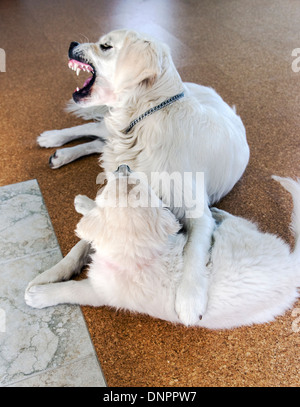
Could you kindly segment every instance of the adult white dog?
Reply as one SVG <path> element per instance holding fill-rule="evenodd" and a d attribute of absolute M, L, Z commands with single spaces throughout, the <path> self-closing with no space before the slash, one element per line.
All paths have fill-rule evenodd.
<path fill-rule="evenodd" d="M 95 135 L 97 139 L 82 146 L 58 150 L 50 160 L 51 167 L 56 168 L 85 153 L 102 152 L 101 162 L 105 172 L 113 172 L 118 165 L 126 163 L 135 171 L 145 173 L 149 178 L 155 172 L 157 177 L 151 177 L 151 184 L 155 191 L 170 207 L 180 221 L 185 223 L 189 236 L 184 253 L 184 271 L 176 295 L 175 309 L 181 321 L 187 325 L 194 324 L 204 315 L 207 303 L 207 289 L 208 279 L 206 273 L 205 260 L 214 223 L 208 205 L 218 200 L 229 192 L 242 175 L 249 161 L 249 149 L 247 144 L 244 126 L 234 110 L 227 105 L 215 91 L 209 88 L 190 83 L 183 83 L 172 61 L 169 50 L 164 44 L 132 31 L 118 30 L 105 35 L 96 43 L 71 43 L 69 51 L 69 67 L 79 72 L 84 70 L 92 73 L 81 89 L 77 88 L 73 95 L 76 106 L 70 109 L 86 118 L 99 118 L 105 111 L 104 120 L 69 129 L 51 131 L 43 133 L 38 139 L 39 144 L 44 147 L 59 146 L 77 137 Z M 190 202 L 183 202 L 182 206 L 175 208 L 174 201 L 179 195 L 190 196 L 196 191 L 204 200 L 203 214 L 190 219 L 185 214 Z M 161 192 L 159 173 L 178 174 L 192 173 L 194 177 L 187 190 L 175 182 L 172 198 L 168 200 L 170 192 L 163 182 Z M 205 176 L 204 192 L 202 184 L 197 185 L 196 172 L 203 172 Z M 81 242 L 85 252 L 88 248 Z"/>
<path fill-rule="evenodd" d="M 182 277 L 183 269 L 183 251 L 187 238 L 186 234 L 178 233 L 181 226 L 171 211 L 167 210 L 145 181 L 144 182 L 124 164 L 115 175 L 111 177 L 102 193 L 93 201 L 83 196 L 78 196 L 75 200 L 76 209 L 84 215 L 77 226 L 78 235 L 91 243 L 94 251 L 87 279 L 79 281 L 55 282 L 64 279 L 69 279 L 72 272 L 72 252 L 54 267 L 36 278 L 27 288 L 25 298 L 28 305 L 39 308 L 64 303 L 76 303 L 95 306 L 107 305 L 143 313 L 173 322 L 181 322 L 175 310 L 175 301 L 177 289 Z M 210 249 L 206 254 L 206 265 L 209 278 L 208 291 L 208 308 L 202 319 L 195 321 L 195 325 L 216 329 L 234 327 L 270 321 L 290 308 L 298 297 L 297 287 L 300 283 L 300 183 L 290 179 L 275 177 L 292 195 L 294 202 L 294 213 L 292 226 L 296 236 L 296 246 L 292 254 L 287 244 L 275 235 L 261 233 L 253 223 L 220 210 L 212 208 L 216 228 L 212 236 Z M 153 206 L 147 205 L 137 197 L 143 195 Z M 42 284 L 46 281 L 52 281 L 52 284 Z M 80 272 L 80 266 L 75 272 Z"/>

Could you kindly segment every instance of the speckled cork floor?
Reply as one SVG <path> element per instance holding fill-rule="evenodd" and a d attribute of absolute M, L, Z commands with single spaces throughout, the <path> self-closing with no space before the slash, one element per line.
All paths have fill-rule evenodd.
<path fill-rule="evenodd" d="M 293 245 L 289 230 L 291 203 L 288 195 L 269 177 L 273 174 L 284 176 L 300 177 L 300 72 L 292 71 L 292 50 L 300 46 L 299 24 L 300 4 L 295 0 L 229 0 L 225 2 L 214 0 L 109 0 L 65 0 L 42 1 L 38 0 L 2 0 L 0 4 L 0 47 L 6 52 L 6 72 L 0 72 L 0 186 L 37 178 L 62 251 L 65 256 L 77 241 L 74 230 L 79 218 L 72 207 L 75 194 L 85 194 L 93 198 L 97 190 L 95 180 L 99 170 L 96 155 L 84 158 L 55 171 L 48 168 L 48 158 L 54 151 L 39 148 L 36 143 L 37 134 L 45 130 L 74 126 L 82 122 L 66 114 L 62 111 L 76 84 L 76 79 L 67 66 L 67 51 L 70 41 L 96 40 L 101 34 L 116 28 L 127 27 L 147 32 L 168 43 L 172 50 L 175 63 L 184 81 L 191 81 L 214 87 L 229 104 L 234 104 L 245 125 L 251 152 L 250 163 L 243 178 L 229 195 L 219 204 L 221 208 L 256 221 L 264 231 L 275 232 Z M 290 311 L 272 323 L 226 331 L 213 331 L 176 326 L 146 316 L 134 315 L 105 308 L 83 307 L 84 316 L 108 386 L 299 386 L 300 323 L 296 319 L 300 313 L 300 301 L 295 306 L 299 313 Z"/>

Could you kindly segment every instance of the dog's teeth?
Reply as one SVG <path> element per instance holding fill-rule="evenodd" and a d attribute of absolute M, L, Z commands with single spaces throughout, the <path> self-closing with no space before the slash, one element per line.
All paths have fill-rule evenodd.
<path fill-rule="evenodd" d="M 80 72 L 80 69 L 79 66 L 76 70 L 76 72 L 77 76 L 78 76 Z"/>
<path fill-rule="evenodd" d="M 77 93 L 79 91 L 79 87 L 77 87 L 76 89 Z"/>
<path fill-rule="evenodd" d="M 72 68 L 72 61 L 69 61 L 68 66 L 70 68 Z"/>

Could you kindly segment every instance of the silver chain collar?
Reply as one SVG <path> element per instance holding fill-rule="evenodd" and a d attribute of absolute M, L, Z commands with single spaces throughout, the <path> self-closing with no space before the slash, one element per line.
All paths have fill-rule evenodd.
<path fill-rule="evenodd" d="M 167 106 L 173 103 L 183 97 L 184 97 L 184 92 L 181 93 L 176 95 L 166 100 L 160 104 L 148 110 L 140 116 L 131 122 L 129 126 L 125 129 L 124 133 L 127 134 L 135 125 L 146 117 Z"/>

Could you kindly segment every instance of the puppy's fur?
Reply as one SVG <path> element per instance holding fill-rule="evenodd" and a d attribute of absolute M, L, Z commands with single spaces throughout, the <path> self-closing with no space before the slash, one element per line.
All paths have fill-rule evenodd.
<path fill-rule="evenodd" d="M 94 72 L 87 88 L 74 92 L 73 97 L 77 104 L 72 108 L 74 112 L 85 117 L 99 118 L 104 111 L 104 120 L 69 129 L 52 131 L 44 133 L 38 139 L 39 144 L 44 147 L 59 146 L 79 136 L 94 135 L 99 138 L 85 145 L 89 154 L 95 150 L 102 153 L 101 162 L 105 172 L 112 172 L 121 164 L 126 163 L 135 171 L 144 173 L 149 177 L 155 173 L 157 177 L 151 177 L 151 186 L 166 203 L 180 221 L 184 222 L 189 234 L 188 242 L 185 247 L 184 270 L 176 295 L 175 310 L 184 324 L 193 324 L 205 313 L 207 301 L 207 282 L 205 267 L 205 259 L 214 223 L 208 205 L 218 200 L 229 192 L 242 175 L 248 163 L 249 153 L 244 127 L 240 118 L 213 89 L 190 83 L 183 83 L 173 63 L 168 47 L 157 41 L 132 31 L 120 30 L 105 35 L 96 43 L 72 44 L 69 51 L 70 63 L 73 67 L 79 65 Z M 162 191 L 159 193 L 159 174 L 164 172 L 171 174 L 177 171 L 183 179 L 184 173 L 203 172 L 205 177 L 204 206 L 204 215 L 191 219 L 186 218 L 187 204 L 175 209 L 172 201 L 167 203 L 170 190 L 162 182 Z M 136 124 L 127 135 L 124 131 L 131 122 L 151 108 L 182 92 L 186 95 L 171 105 L 160 110 Z M 51 160 L 52 167 L 56 168 L 81 154 L 81 145 L 70 149 L 58 150 Z M 184 196 L 191 196 L 201 187 L 195 179 Z M 173 195 L 178 196 L 183 194 L 181 187 L 175 182 Z"/>
<path fill-rule="evenodd" d="M 94 250 L 87 280 L 38 285 L 40 276 L 27 287 L 25 298 L 28 305 L 39 308 L 64 303 L 74 303 L 97 306 L 107 305 L 143 313 L 172 322 L 180 322 L 175 309 L 175 298 L 178 285 L 182 277 L 183 267 L 183 251 L 187 238 L 185 234 L 177 233 L 181 227 L 175 217 L 157 197 L 157 207 L 138 207 L 131 196 L 132 190 L 119 188 L 119 195 L 123 202 L 127 201 L 127 207 L 113 207 L 110 201 L 105 197 L 105 193 L 126 177 L 131 185 L 135 179 L 135 173 L 116 175 L 116 179 L 109 181 L 102 194 L 98 196 L 95 202 L 83 196 L 77 196 L 75 203 L 76 209 L 85 214 L 77 226 L 77 234 L 91 243 Z M 290 308 L 298 296 L 297 288 L 300 284 L 300 183 L 286 178 L 273 177 L 278 181 L 292 194 L 294 201 L 294 210 L 292 226 L 295 233 L 296 241 L 294 252 L 290 254 L 289 247 L 282 240 L 274 235 L 261 233 L 253 223 L 220 210 L 213 208 L 213 215 L 216 222 L 212 246 L 207 255 L 207 272 L 209 276 L 208 294 L 209 298 L 207 310 L 202 319 L 194 325 L 215 329 L 228 328 L 270 321 Z M 64 263 L 69 255 L 64 260 L 47 273 L 52 276 L 52 281 L 68 278 Z M 154 192 L 143 184 L 145 192 L 153 196 Z"/>

